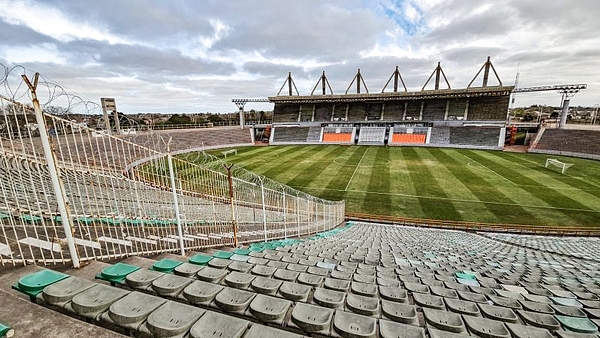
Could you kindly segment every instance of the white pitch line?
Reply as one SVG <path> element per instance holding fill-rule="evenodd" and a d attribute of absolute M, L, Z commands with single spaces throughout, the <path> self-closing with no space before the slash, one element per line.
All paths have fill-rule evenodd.
<path fill-rule="evenodd" d="M 358 163 L 354 171 L 345 188 L 344 191 L 346 191 L 350 185 L 352 180 L 355 175 L 357 171 L 360 166 L 361 163 L 364 158 L 366 153 L 368 152 L 369 148 L 367 147 L 361 158 Z"/>
<path fill-rule="evenodd" d="M 503 179 L 509 182 L 515 186 L 519 186 L 518 184 L 512 181 L 500 174 L 495 171 L 487 166 L 482 164 L 468 156 L 468 155 L 463 154 L 464 156 L 468 158 L 475 163 L 492 172 Z M 467 163 L 467 166 L 470 166 L 469 163 Z"/>

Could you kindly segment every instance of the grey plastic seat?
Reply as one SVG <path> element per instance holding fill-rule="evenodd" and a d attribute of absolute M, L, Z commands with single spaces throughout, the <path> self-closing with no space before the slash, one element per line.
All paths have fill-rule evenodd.
<path fill-rule="evenodd" d="M 205 268 L 199 271 L 196 275 L 196 276 L 199 280 L 208 282 L 213 283 L 219 283 L 227 274 L 227 270 L 223 269 L 219 269 L 211 267 L 205 267 Z"/>
<path fill-rule="evenodd" d="M 380 307 L 378 298 L 367 297 L 354 294 L 347 294 L 346 298 L 346 302 L 347 308 L 354 312 L 359 314 L 371 316 L 375 316 L 379 314 Z"/>
<path fill-rule="evenodd" d="M 309 285 L 314 287 L 318 287 L 319 286 L 323 283 L 324 277 L 303 272 L 304 273 L 300 273 L 297 279 L 297 282 L 302 284 Z"/>
<path fill-rule="evenodd" d="M 231 261 L 238 262 L 247 262 L 251 257 L 246 255 L 234 254 L 229 258 Z"/>
<path fill-rule="evenodd" d="M 448 309 L 449 310 L 456 313 L 466 315 L 477 316 L 481 316 L 479 308 L 476 303 L 462 300 L 445 298 L 444 300 Z"/>
<path fill-rule="evenodd" d="M 480 309 L 482 314 L 487 318 L 505 322 L 514 323 L 518 323 L 518 317 L 512 309 L 504 307 L 497 306 L 486 304 L 479 304 Z"/>
<path fill-rule="evenodd" d="M 66 309 L 70 310 L 78 315 L 88 318 L 93 319 L 99 314 L 105 311 L 116 301 L 126 296 L 131 291 L 128 291 L 102 284 L 97 284 L 92 287 L 74 296 L 69 304 L 68 302 Z"/>
<path fill-rule="evenodd" d="M 307 273 L 314 274 L 312 275 L 326 276 L 328 275 L 330 270 L 328 269 L 316 266 L 311 266 L 307 268 Z"/>
<path fill-rule="evenodd" d="M 463 319 L 466 326 L 471 332 L 480 337 L 508 338 L 511 338 L 511 335 L 507 328 L 503 322 L 485 318 L 479 317 L 467 316 L 463 316 Z"/>
<path fill-rule="evenodd" d="M 460 315 L 455 313 L 442 310 L 438 310 L 427 308 L 423 308 L 423 315 L 427 323 L 441 330 L 450 332 L 459 333 L 465 332 L 466 330 L 465 326 L 462 320 Z"/>
<path fill-rule="evenodd" d="M 299 272 L 306 272 L 308 268 L 307 266 L 298 264 L 291 263 L 287 265 L 286 269 L 289 270 Z"/>
<path fill-rule="evenodd" d="M 586 308 L 600 309 L 600 300 L 586 300 L 580 299 L 579 302 L 583 304 Z"/>
<path fill-rule="evenodd" d="M 291 316 L 291 321 L 297 326 L 304 331 L 313 334 L 318 334 L 329 335 L 332 318 L 335 310 L 304 303 L 295 303 Z"/>
<path fill-rule="evenodd" d="M 400 287 L 400 281 L 393 279 L 385 277 L 377 277 L 376 280 L 376 284 L 379 286 L 396 287 Z"/>
<path fill-rule="evenodd" d="M 430 286 L 431 294 L 446 298 L 453 298 L 458 299 L 458 295 L 455 290 L 437 286 Z"/>
<path fill-rule="evenodd" d="M 409 291 L 413 293 L 417 293 L 428 294 L 430 293 L 429 286 L 423 284 L 417 283 L 408 282 L 404 282 L 404 287 Z"/>
<path fill-rule="evenodd" d="M 511 333 L 514 338 L 553 338 L 554 336 L 547 329 L 539 328 L 531 326 L 512 323 L 507 323 L 506 325 L 508 329 Z"/>
<path fill-rule="evenodd" d="M 206 311 L 193 306 L 171 301 L 168 301 L 149 315 L 144 325 L 146 330 L 150 332 L 153 335 L 159 337 L 170 337 L 184 334 Z"/>
<path fill-rule="evenodd" d="M 223 290 L 223 286 L 202 281 L 195 281 L 186 287 L 180 295 L 190 303 L 196 305 L 206 305 L 210 304 L 217 294 Z"/>
<path fill-rule="evenodd" d="M 355 281 L 351 282 L 351 291 L 356 294 L 358 295 L 372 297 L 377 297 L 378 295 L 378 290 L 377 286 L 378 285 L 359 282 Z"/>
<path fill-rule="evenodd" d="M 281 325 L 286 315 L 288 310 L 291 306 L 292 302 L 284 299 L 258 294 L 250 303 L 249 311 L 258 319 L 263 322 L 275 323 Z"/>
<path fill-rule="evenodd" d="M 335 313 L 333 320 L 333 327 L 336 332 L 343 337 L 362 338 L 375 338 L 377 334 L 377 322 L 375 318 L 337 310 Z"/>
<path fill-rule="evenodd" d="M 165 274 L 162 276 L 154 280 L 151 285 L 153 291 L 157 294 L 163 297 L 173 297 L 180 293 L 183 289 L 195 280 L 188 278 L 176 275 L 169 274 Z"/>
<path fill-rule="evenodd" d="M 417 293 L 413 293 L 413 297 L 415 304 L 419 306 L 442 310 L 445 309 L 445 305 L 444 301 L 442 297 L 427 294 Z"/>
<path fill-rule="evenodd" d="M 235 271 L 245 273 L 249 273 L 250 271 L 254 266 L 253 264 L 248 263 L 240 261 L 233 261 L 232 263 L 227 266 L 227 269 L 231 271 Z M 247 257 L 249 256 L 244 256 Z"/>
<path fill-rule="evenodd" d="M 525 299 L 521 299 L 519 300 L 524 300 L 532 302 L 542 303 L 546 304 L 550 304 L 552 303 L 549 297 L 537 295 L 527 294 L 522 296 Z"/>
<path fill-rule="evenodd" d="M 94 282 L 84 279 L 76 277 L 70 277 L 49 285 L 44 288 L 41 294 L 45 303 L 55 306 L 62 307 L 66 302 L 71 301 L 74 296 L 96 285 Z"/>
<path fill-rule="evenodd" d="M 426 337 L 424 329 L 419 327 L 405 324 L 397 323 L 391 321 L 385 320 L 379 320 L 379 329 L 381 338 L 424 338 Z"/>
<path fill-rule="evenodd" d="M 472 338 L 472 336 L 465 332 L 466 333 L 452 333 L 434 328 L 430 326 L 427 329 L 430 338 Z"/>
<path fill-rule="evenodd" d="M 148 316 L 155 310 L 168 301 L 162 298 L 134 291 L 122 298 L 111 304 L 108 311 L 103 316 L 105 321 L 108 321 L 107 317 L 114 323 L 119 326 L 131 329 L 137 329 Z"/>
<path fill-rule="evenodd" d="M 223 338 L 227 337 L 236 338 L 241 338 L 248 328 L 250 324 L 248 321 L 234 317 L 225 315 L 216 312 L 208 311 L 190 328 L 190 336 L 193 338 Z"/>
<path fill-rule="evenodd" d="M 306 302 L 309 296 L 311 290 L 310 286 L 300 284 L 286 281 L 287 282 L 283 282 L 279 289 L 279 294 L 288 299 L 294 301 Z"/>
<path fill-rule="evenodd" d="M 187 277 L 193 277 L 199 271 L 205 267 L 200 265 L 186 262 L 184 262 L 176 267 L 173 271 L 175 274 L 180 276 Z"/>
<path fill-rule="evenodd" d="M 489 295 L 488 297 L 494 304 L 495 305 L 509 308 L 514 309 L 521 309 L 523 308 L 521 304 L 518 300 L 514 299 L 497 296 L 493 296 Z"/>
<path fill-rule="evenodd" d="M 325 278 L 324 284 L 323 284 L 325 288 L 346 292 L 349 288 L 350 286 L 350 282 L 349 280 L 345 280 L 332 278 Z"/>
<path fill-rule="evenodd" d="M 344 292 L 327 289 L 321 288 L 317 287 L 319 288 L 315 288 L 313 295 L 313 301 L 318 304 L 325 307 L 332 308 L 343 308 L 345 301 L 346 293 Z"/>
<path fill-rule="evenodd" d="M 250 257 L 246 262 L 246 263 L 251 264 L 265 266 L 269 261 L 269 260 L 262 258 L 252 256 L 252 251 L 250 255 Z"/>
<path fill-rule="evenodd" d="M 269 277 L 273 276 L 273 275 L 277 269 L 278 268 L 262 265 L 256 265 L 251 269 L 251 273 L 258 276 Z"/>
<path fill-rule="evenodd" d="M 523 300 L 524 299 L 522 294 L 514 292 L 503 290 L 498 289 L 494 289 L 494 291 L 498 296 L 508 298 L 519 300 Z"/>
<path fill-rule="evenodd" d="M 146 269 L 139 269 L 129 274 L 125 278 L 125 283 L 130 287 L 136 289 L 141 289 L 149 287 L 154 280 L 164 275 L 164 273 L 158 271 Z M 204 266 L 198 266 L 202 268 Z"/>
<path fill-rule="evenodd" d="M 542 313 L 550 314 L 554 314 L 555 310 L 547 303 L 541 303 L 530 301 L 521 300 L 520 303 L 521 303 L 524 310 Z"/>
<path fill-rule="evenodd" d="M 335 270 L 330 273 L 330 277 L 333 278 L 337 279 L 348 280 L 348 281 L 352 279 L 353 275 L 351 272 L 339 271 L 340 270 Z"/>
<path fill-rule="evenodd" d="M 532 325 L 538 327 L 544 328 L 550 330 L 556 330 L 560 329 L 560 324 L 553 315 L 545 314 L 534 312 L 522 310 L 517 310 L 517 312 L 526 324 Z"/>
<path fill-rule="evenodd" d="M 581 308 L 583 307 L 582 303 L 580 303 L 577 299 L 571 298 L 556 297 L 552 296 L 553 297 L 549 297 L 549 298 L 553 304 Z"/>
<path fill-rule="evenodd" d="M 391 301 L 404 303 L 408 302 L 408 299 L 407 290 L 396 287 L 390 286 L 379 286 L 379 293 L 381 298 L 384 299 Z"/>
<path fill-rule="evenodd" d="M 225 287 L 222 291 L 217 294 L 214 300 L 216 305 L 223 310 L 227 312 L 238 313 L 242 314 L 249 305 L 256 295 L 255 293 L 243 290 L 233 288 Z"/>
<path fill-rule="evenodd" d="M 296 271 L 293 271 L 285 269 L 278 269 L 274 272 L 273 276 L 274 278 L 279 279 L 284 281 L 288 281 L 292 282 L 296 281 L 300 273 Z"/>
<path fill-rule="evenodd" d="M 247 289 L 250 285 L 252 281 L 257 277 L 251 274 L 233 271 L 226 276 L 224 280 L 225 284 L 232 287 L 240 289 Z"/>
<path fill-rule="evenodd" d="M 249 328 L 243 338 L 302 338 L 303 336 L 293 333 L 273 328 L 268 326 L 255 324 Z"/>
<path fill-rule="evenodd" d="M 418 318 L 416 306 L 412 305 L 382 300 L 381 303 L 381 311 L 384 316 L 396 322 L 413 325 L 418 325 Z"/>
<path fill-rule="evenodd" d="M 356 273 L 355 273 L 352 278 L 352 280 L 357 282 L 373 284 L 376 283 L 376 277 L 374 276 L 367 275 L 363 275 Z"/>
<path fill-rule="evenodd" d="M 486 303 L 489 301 L 488 300 L 485 295 L 477 293 L 471 292 L 456 291 L 460 299 L 473 302 L 480 303 Z"/>
<path fill-rule="evenodd" d="M 250 285 L 253 290 L 259 293 L 269 295 L 275 295 L 279 289 L 279 288 L 283 282 L 279 280 L 274 279 L 265 277 L 257 276 L 251 283 Z"/>
<path fill-rule="evenodd" d="M 214 268 L 220 269 L 224 269 L 228 267 L 227 266 L 233 262 L 232 260 L 226 259 L 213 257 L 208 263 L 208 266 Z"/>
<path fill-rule="evenodd" d="M 285 269 L 287 266 L 289 264 L 281 261 L 278 261 L 270 260 L 266 265 L 266 266 L 271 267 L 278 269 Z"/>

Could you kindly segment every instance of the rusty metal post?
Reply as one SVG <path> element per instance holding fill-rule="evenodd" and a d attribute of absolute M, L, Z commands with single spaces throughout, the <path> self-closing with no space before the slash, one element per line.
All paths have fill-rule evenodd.
<path fill-rule="evenodd" d="M 224 164 L 225 169 L 227 170 L 229 187 L 229 196 L 232 213 L 232 224 L 234 236 L 234 247 L 238 246 L 237 224 L 235 212 L 234 194 L 233 185 L 233 180 L 231 171 L 233 167 L 233 164 L 227 165 Z"/>
<path fill-rule="evenodd" d="M 29 80 L 25 74 L 21 76 L 29 88 L 32 96 L 32 101 L 44 153 L 48 166 L 48 173 L 51 179 L 52 185 L 62 222 L 69 251 L 74 268 L 79 268 L 81 265 L 80 261 L 73 237 L 73 226 L 64 187 L 60 178 L 60 173 L 55 161 L 54 154 L 51 148 L 47 129 L 42 110 L 38 101 L 36 91 L 39 77 L 39 73 L 35 73 L 33 85 Z"/>

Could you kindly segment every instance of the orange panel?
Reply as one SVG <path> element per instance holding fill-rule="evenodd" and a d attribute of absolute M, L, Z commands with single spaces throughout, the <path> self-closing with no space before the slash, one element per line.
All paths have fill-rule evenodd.
<path fill-rule="evenodd" d="M 392 142 L 395 143 L 413 143 L 424 144 L 426 141 L 426 134 L 393 134 L 392 138 Z"/>
<path fill-rule="evenodd" d="M 324 133 L 323 136 L 323 142 L 351 142 L 352 133 Z"/>

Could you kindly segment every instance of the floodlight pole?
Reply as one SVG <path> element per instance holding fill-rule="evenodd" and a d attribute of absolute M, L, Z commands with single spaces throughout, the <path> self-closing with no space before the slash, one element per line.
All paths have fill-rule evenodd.
<path fill-rule="evenodd" d="M 72 232 L 74 227 L 70 215 L 64 188 L 62 184 L 53 151 L 52 151 L 42 110 L 38 101 L 36 91 L 39 77 L 39 73 L 35 73 L 34 78 L 34 84 L 31 83 L 25 74 L 22 75 L 23 80 L 28 86 L 32 96 L 32 102 L 37 122 L 45 158 L 48 164 L 48 169 L 62 222 L 69 251 L 74 268 L 79 268 L 81 267 Z"/>

